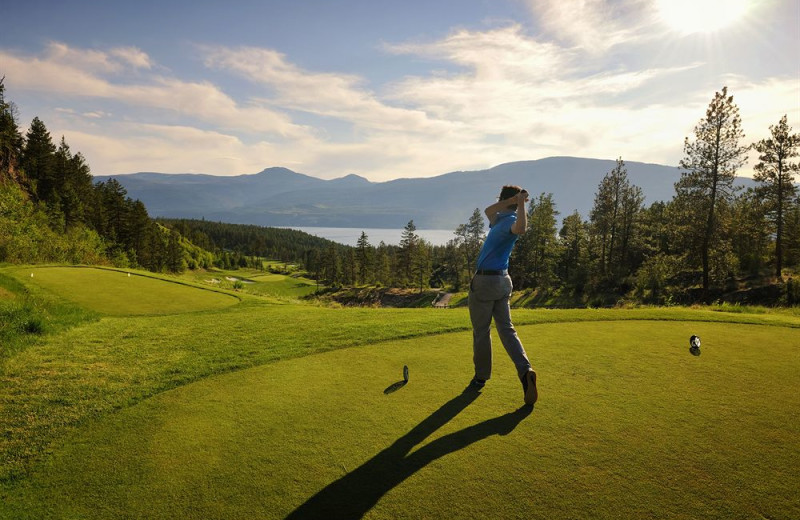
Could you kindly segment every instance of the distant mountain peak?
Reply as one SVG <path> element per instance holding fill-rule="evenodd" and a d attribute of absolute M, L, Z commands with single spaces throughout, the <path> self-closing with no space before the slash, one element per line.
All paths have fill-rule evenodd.
<path fill-rule="evenodd" d="M 371 181 L 363 177 L 356 174 L 349 174 L 342 177 L 336 178 L 331 180 L 331 182 L 341 183 L 356 184 L 364 185 L 365 184 L 371 184 Z"/>
<path fill-rule="evenodd" d="M 271 167 L 267 168 L 255 175 L 264 175 L 289 174 L 296 174 L 296 172 L 284 167 Z"/>

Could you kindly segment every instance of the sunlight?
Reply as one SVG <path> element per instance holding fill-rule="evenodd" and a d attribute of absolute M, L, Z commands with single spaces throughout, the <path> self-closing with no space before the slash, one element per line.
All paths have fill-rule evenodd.
<path fill-rule="evenodd" d="M 734 22 L 742 17 L 748 9 L 748 0 L 657 0 L 658 10 L 663 21 L 673 29 L 687 34 L 716 31 Z"/>

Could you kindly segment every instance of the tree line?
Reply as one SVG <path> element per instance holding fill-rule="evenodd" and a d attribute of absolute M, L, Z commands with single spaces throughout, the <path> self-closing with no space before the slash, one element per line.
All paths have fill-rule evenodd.
<path fill-rule="evenodd" d="M 743 279 L 769 278 L 782 285 L 785 266 L 793 270 L 800 266 L 800 202 L 794 178 L 800 169 L 797 161 L 800 134 L 792 133 L 785 115 L 770 129 L 770 137 L 746 145 L 739 110 L 726 88 L 715 94 L 704 117 L 695 125 L 693 138 L 685 137 L 681 173 L 672 200 L 644 206 L 642 190 L 629 182 L 622 157 L 599 184 L 588 220 L 575 212 L 563 219 L 560 229 L 557 225 L 557 211 L 550 194 L 541 194 L 529 207 L 529 228 L 518 244 L 510 266 L 517 284 L 546 292 L 560 291 L 595 299 L 602 304 L 626 294 L 640 300 L 662 303 L 674 298 L 683 302 L 710 301 L 739 286 Z M 733 184 L 738 170 L 744 165 L 751 148 L 759 154 L 754 177 L 757 187 L 738 191 Z"/>
<path fill-rule="evenodd" d="M 140 267 L 153 271 L 181 272 L 188 267 L 210 266 L 214 258 L 209 253 L 192 245 L 178 233 L 160 225 L 150 218 L 144 204 L 127 196 L 127 192 L 116 179 L 94 184 L 89 166 L 81 153 L 73 153 L 63 136 L 56 146 L 43 121 L 35 117 L 24 137 L 18 128 L 16 106 L 5 98 L 3 77 L 0 81 L 0 261 L 33 263 L 40 262 L 59 262 L 97 264 L 108 263 L 120 267 Z"/>

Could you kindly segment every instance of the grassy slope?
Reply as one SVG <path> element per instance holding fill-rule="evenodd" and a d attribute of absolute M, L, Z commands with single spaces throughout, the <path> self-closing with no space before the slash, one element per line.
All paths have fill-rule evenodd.
<path fill-rule="evenodd" d="M 470 329 L 466 310 L 332 309 L 293 305 L 280 305 L 245 296 L 243 304 L 225 309 L 180 315 L 149 317 L 110 317 L 88 322 L 65 333 L 47 337 L 43 341 L 2 361 L 0 396 L 3 435 L 0 440 L 4 499 L 17 495 L 32 464 L 73 434 L 91 428 L 111 411 L 127 407 L 159 393 L 210 375 L 260 365 L 279 367 L 273 362 L 344 347 L 368 345 L 403 337 L 424 337 L 444 332 Z M 796 349 L 798 320 L 796 316 L 776 314 L 746 315 L 683 309 L 640 309 L 623 311 L 602 310 L 580 311 L 515 311 L 517 324 L 630 319 L 733 322 L 781 325 L 794 328 L 752 328 L 763 331 L 767 339 L 786 335 Z M 409 405 L 408 414 L 425 404 L 413 417 L 449 395 L 445 391 Z M 463 345 L 469 341 L 459 338 L 459 355 L 447 357 L 448 362 L 464 362 Z M 684 325 L 680 325 L 674 345 L 685 343 L 688 335 Z M 528 333 L 532 343 L 549 341 L 539 338 L 540 327 Z M 575 339 L 597 344 L 589 335 Z M 463 383 L 463 372 L 457 371 L 458 384 Z M 676 350 L 688 355 L 682 345 Z M 389 439 L 396 431 L 385 432 Z M 330 419 L 337 414 L 321 414 Z M 346 364 L 340 370 L 353 370 Z M 764 343 L 764 337 L 752 344 Z"/>
<path fill-rule="evenodd" d="M 75 267 L 42 267 L 12 271 L 19 277 L 31 272 L 30 282 L 69 299 L 80 306 L 103 314 L 117 316 L 170 314 L 218 309 L 238 303 L 238 299 L 226 293 L 208 290 L 204 291 L 179 283 L 164 283 L 164 279 L 141 271 Z"/>

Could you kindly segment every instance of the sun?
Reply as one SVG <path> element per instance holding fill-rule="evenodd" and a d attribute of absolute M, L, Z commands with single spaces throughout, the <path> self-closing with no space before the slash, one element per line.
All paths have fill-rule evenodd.
<path fill-rule="evenodd" d="M 741 18 L 746 12 L 748 8 L 748 0 L 656 0 L 659 13 L 663 21 L 672 28 L 685 34 L 714 32 L 730 24 Z"/>

